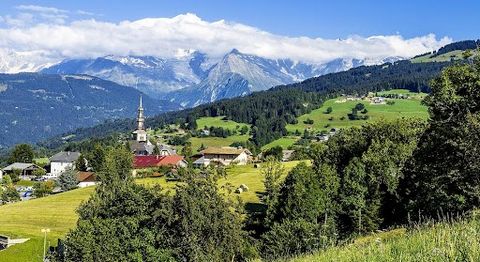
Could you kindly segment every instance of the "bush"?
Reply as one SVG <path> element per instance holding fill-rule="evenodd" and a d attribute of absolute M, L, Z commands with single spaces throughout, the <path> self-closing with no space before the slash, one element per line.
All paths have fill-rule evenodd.
<path fill-rule="evenodd" d="M 305 124 L 310 125 L 314 124 L 314 120 L 313 120 L 309 118 L 308 118 L 302 122 Z"/>
<path fill-rule="evenodd" d="M 55 186 L 55 183 L 52 181 L 47 181 L 45 182 L 38 182 L 34 184 L 33 189 L 34 190 L 33 195 L 38 198 L 40 198 L 48 195 L 52 193 Z"/>

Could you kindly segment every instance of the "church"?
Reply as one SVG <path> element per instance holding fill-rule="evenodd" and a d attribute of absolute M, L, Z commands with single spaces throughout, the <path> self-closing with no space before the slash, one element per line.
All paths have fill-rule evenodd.
<path fill-rule="evenodd" d="M 154 150 L 154 145 L 149 141 L 147 133 L 145 129 L 145 119 L 143 105 L 142 96 L 140 96 L 139 106 L 137 112 L 137 126 L 136 130 L 132 134 L 132 138 L 129 142 L 130 148 L 135 155 L 152 155 Z"/>

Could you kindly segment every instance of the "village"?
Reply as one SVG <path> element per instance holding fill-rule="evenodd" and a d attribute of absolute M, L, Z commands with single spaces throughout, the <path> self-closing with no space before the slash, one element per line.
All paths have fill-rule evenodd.
<path fill-rule="evenodd" d="M 70 151 L 61 151 L 49 157 L 47 162 L 43 163 L 27 162 L 14 162 L 0 169 L 0 181 L 7 176 L 18 180 L 15 187 L 22 201 L 50 194 L 60 193 L 66 190 L 57 182 L 67 175 L 74 176 L 76 186 L 71 186 L 67 189 L 95 186 L 99 182 L 87 159 L 80 152 Z M 188 167 L 189 163 L 184 155 L 179 154 L 174 146 L 159 142 L 152 143 L 149 130 L 145 125 L 144 109 L 141 96 L 136 118 L 136 129 L 131 134 L 126 144 L 132 153 L 133 163 L 132 176 L 137 177 L 156 177 L 165 175 L 174 177 L 178 169 Z M 262 159 L 262 152 L 255 157 L 247 148 L 227 146 L 207 147 L 188 157 L 192 167 L 200 169 L 212 166 L 224 166 L 245 165 L 255 163 L 255 168 Z M 281 150 L 281 160 L 285 162 L 289 160 L 294 152 L 293 150 Z M 248 190 L 248 185 L 243 184 L 236 189 L 237 193 Z M 51 188 L 35 188 L 35 184 L 45 183 Z M 208 136 L 210 131 L 204 128 L 201 133 Z M 42 191 L 35 194 L 35 190 Z M 333 135 L 334 131 L 327 135 Z"/>

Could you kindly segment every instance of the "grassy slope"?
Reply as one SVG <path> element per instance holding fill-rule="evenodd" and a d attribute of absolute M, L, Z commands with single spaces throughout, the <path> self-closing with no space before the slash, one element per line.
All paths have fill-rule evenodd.
<path fill-rule="evenodd" d="M 229 146 L 234 142 L 236 142 L 245 141 L 249 139 L 249 135 L 235 135 L 224 138 L 220 137 L 193 137 L 189 140 L 192 144 L 192 149 L 196 152 L 199 147 L 200 147 L 202 143 L 207 147 L 216 147 Z"/>
<path fill-rule="evenodd" d="M 453 58 L 454 60 L 458 60 L 463 59 L 463 55 L 462 55 L 464 51 L 460 50 L 456 50 L 431 58 L 430 56 L 432 55 L 426 55 L 411 59 L 410 61 L 414 63 L 431 62 L 445 62 L 449 61 Z M 474 55 L 478 55 L 478 51 L 473 50 L 472 52 Z"/>
<path fill-rule="evenodd" d="M 367 261 L 371 262 L 396 261 L 480 261 L 480 220 L 478 219 L 468 219 L 454 223 L 443 223 L 435 224 L 425 228 L 417 228 L 405 234 L 401 229 L 360 239 L 353 244 L 342 247 L 333 247 L 316 254 L 293 259 L 294 262 L 326 261 Z"/>
<path fill-rule="evenodd" d="M 75 211 L 81 202 L 89 197 L 94 190 L 93 186 L 47 197 L 33 200 L 0 206 L 0 233 L 11 237 L 26 238 L 31 238 L 28 242 L 14 246 L 6 250 L 0 252 L 0 261 L 4 262 L 17 261 L 41 261 L 41 257 L 43 250 L 43 240 L 41 230 L 43 228 L 50 228 L 51 232 L 48 236 L 48 242 L 55 243 L 58 238 L 64 236 L 70 229 L 74 227 L 77 219 Z M 246 166 L 236 166 L 227 169 L 228 177 L 219 181 L 219 187 L 229 183 L 235 188 L 242 184 L 246 184 L 250 190 L 239 195 L 245 203 L 259 203 L 258 192 L 264 191 L 263 182 L 263 177 L 260 172 L 260 169 L 254 168 L 251 164 Z M 148 185 L 158 184 L 167 189 L 174 189 L 175 182 L 168 182 L 163 178 L 147 178 L 137 180 L 139 184 Z M 286 172 L 294 167 L 299 161 L 284 163 Z"/>
<path fill-rule="evenodd" d="M 221 127 L 225 129 L 235 130 L 239 129 L 238 130 L 244 126 L 249 127 L 249 125 L 244 123 L 238 123 L 234 121 L 230 120 L 222 120 L 224 116 L 221 116 L 217 117 L 204 117 L 197 119 L 197 125 L 198 129 L 202 129 L 206 126 L 207 127 Z"/>
<path fill-rule="evenodd" d="M 63 236 L 71 228 L 75 225 L 77 218 L 75 211 L 81 201 L 86 200 L 94 190 L 93 188 L 86 188 L 76 190 L 43 198 L 21 202 L 0 206 L 0 234 L 4 234 L 11 237 L 26 238 L 31 238 L 28 242 L 14 246 L 6 250 L 0 252 L 0 261 L 4 262 L 15 261 L 41 261 L 41 257 L 43 250 L 43 240 L 41 231 L 42 227 L 51 229 L 47 242 L 55 243 L 58 238 Z"/>
<path fill-rule="evenodd" d="M 276 146 L 280 146 L 284 149 L 286 149 L 290 146 L 294 144 L 298 139 L 299 141 L 299 137 L 293 136 L 286 136 L 288 137 L 283 137 L 268 144 L 262 147 L 262 150 L 266 150 Z"/>
<path fill-rule="evenodd" d="M 290 132 L 294 132 L 298 129 L 301 133 L 305 129 L 319 131 L 324 130 L 326 131 L 332 128 L 347 128 L 353 126 L 359 126 L 367 122 L 376 121 L 381 119 L 390 120 L 404 117 L 409 118 L 415 117 L 425 119 L 428 117 L 427 108 L 421 104 L 421 99 L 422 95 L 417 95 L 419 96 L 411 99 L 393 99 L 396 103 L 393 105 L 379 104 L 371 104 L 367 101 L 350 101 L 338 103 L 339 98 L 327 100 L 321 108 L 314 110 L 310 114 L 303 115 L 298 118 L 298 123 L 294 125 L 287 125 L 287 130 Z M 363 103 L 368 110 L 369 120 L 349 120 L 347 116 L 351 111 L 351 109 L 358 103 Z M 385 93 L 391 93 L 404 94 L 409 92 L 405 90 L 393 90 Z M 309 125 L 302 122 L 309 118 L 314 120 L 314 125 Z M 328 114 L 324 113 L 328 107 L 332 107 L 333 109 L 332 113 Z M 324 127 L 328 124 L 330 124 L 329 128 Z M 329 120 L 330 117 L 334 117 L 332 121 Z M 345 117 L 345 119 L 341 121 L 341 117 Z"/>

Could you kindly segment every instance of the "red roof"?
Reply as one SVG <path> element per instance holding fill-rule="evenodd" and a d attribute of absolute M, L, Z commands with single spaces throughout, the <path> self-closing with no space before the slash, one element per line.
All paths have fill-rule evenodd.
<path fill-rule="evenodd" d="M 134 162 L 133 164 L 134 168 L 146 168 L 151 167 L 170 166 L 174 166 L 184 159 L 184 157 L 182 156 L 177 155 L 165 156 L 155 156 L 157 155 L 143 156 L 139 155 L 134 157 Z"/>

